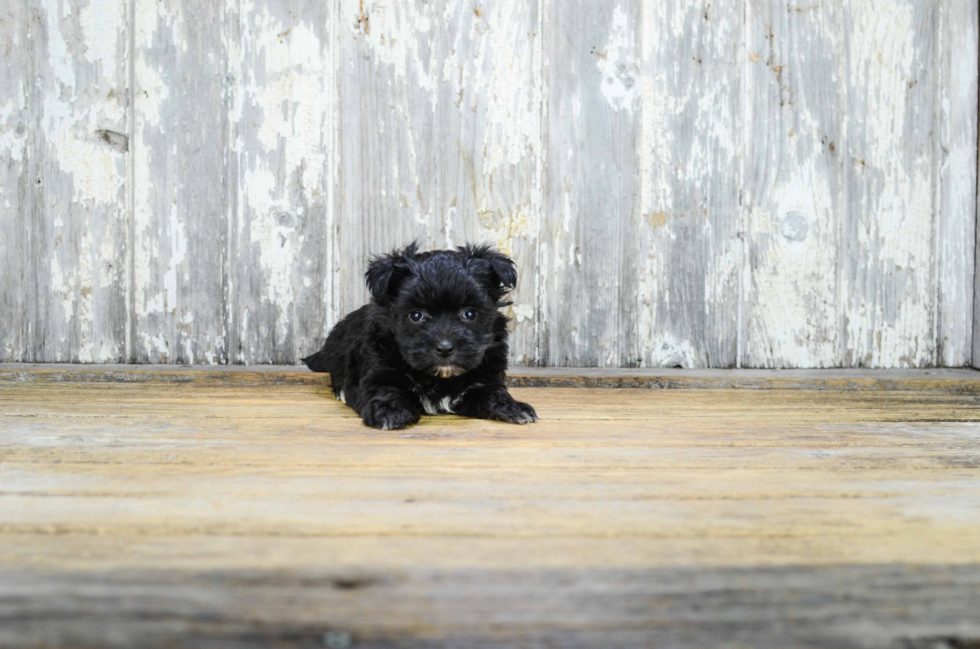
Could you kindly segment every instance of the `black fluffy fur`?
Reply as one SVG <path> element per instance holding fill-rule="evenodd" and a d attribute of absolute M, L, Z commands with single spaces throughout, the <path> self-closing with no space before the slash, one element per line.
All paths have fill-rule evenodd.
<path fill-rule="evenodd" d="M 450 413 L 519 424 L 538 420 L 531 405 L 514 400 L 504 386 L 508 351 L 506 317 L 499 312 L 504 295 L 517 284 L 515 262 L 486 245 L 419 253 L 416 243 L 372 260 L 365 276 L 373 301 L 348 315 L 332 329 L 322 350 L 302 360 L 312 371 L 329 372 L 334 393 L 361 416 L 366 425 L 381 429 L 398 429 L 416 423 L 422 414 Z"/>

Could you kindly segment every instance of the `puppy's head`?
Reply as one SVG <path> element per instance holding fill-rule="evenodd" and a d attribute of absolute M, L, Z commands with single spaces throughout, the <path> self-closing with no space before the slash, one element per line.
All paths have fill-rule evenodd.
<path fill-rule="evenodd" d="M 366 283 L 376 304 L 388 310 L 397 343 L 404 360 L 415 370 L 443 378 L 462 375 L 478 366 L 495 336 L 495 321 L 501 317 L 497 307 L 508 305 L 500 300 L 516 284 L 517 276 L 514 262 L 488 245 L 474 246 L 468 245 L 452 250 L 419 253 L 414 242 L 404 249 L 373 259 L 366 273 Z"/>

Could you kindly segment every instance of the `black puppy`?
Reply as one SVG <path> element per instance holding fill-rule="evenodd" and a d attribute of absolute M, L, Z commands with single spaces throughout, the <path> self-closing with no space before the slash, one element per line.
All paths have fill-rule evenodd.
<path fill-rule="evenodd" d="M 336 397 L 354 409 L 367 425 L 381 429 L 397 429 L 416 423 L 423 412 L 429 414 L 449 413 L 520 424 L 538 420 L 531 405 L 512 399 L 504 385 L 508 351 L 506 317 L 499 312 L 504 294 L 517 284 L 515 262 L 486 245 L 419 253 L 415 242 L 404 249 L 372 260 L 365 276 L 373 301 L 348 315 L 332 329 L 322 350 L 302 360 L 312 371 L 329 372 Z"/>

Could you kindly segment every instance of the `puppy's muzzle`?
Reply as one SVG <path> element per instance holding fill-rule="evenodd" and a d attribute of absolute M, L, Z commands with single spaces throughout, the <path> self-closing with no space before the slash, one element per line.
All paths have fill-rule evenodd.
<path fill-rule="evenodd" d="M 435 367 L 432 371 L 433 375 L 437 376 L 444 379 L 462 375 L 465 371 L 464 369 L 454 365 L 444 365 Z"/>

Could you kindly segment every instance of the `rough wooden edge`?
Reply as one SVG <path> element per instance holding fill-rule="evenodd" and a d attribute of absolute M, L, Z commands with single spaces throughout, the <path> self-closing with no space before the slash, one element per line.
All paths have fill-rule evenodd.
<path fill-rule="evenodd" d="M 975 257 L 974 272 L 973 313 L 973 320 L 971 350 L 971 365 L 975 368 L 980 368 L 980 102 L 978 102 L 978 119 L 977 140 L 978 154 L 977 158 L 976 207 L 975 217 L 977 226 L 975 232 L 975 246 L 974 253 Z M 978 48 L 976 53 L 978 61 L 980 67 L 980 38 L 978 38 Z"/>
<path fill-rule="evenodd" d="M 978 102 L 977 143 L 978 152 L 977 161 L 976 204 L 975 221 L 976 219 L 974 258 L 974 289 L 972 297 L 973 301 L 973 321 L 971 347 L 971 365 L 975 368 L 980 368 L 980 102 Z M 980 38 L 978 38 L 976 57 L 980 67 Z"/>
<path fill-rule="evenodd" d="M 627 388 L 656 389 L 849 390 L 888 391 L 904 390 L 980 394 L 980 371 L 969 369 L 898 370 L 692 370 L 669 369 L 515 368 L 508 374 L 508 384 L 513 387 Z M 311 372 L 303 366 L 202 366 L 130 365 L 0 364 L 0 382 L 43 383 L 142 383 L 157 382 L 208 385 L 329 385 L 329 375 Z"/>

